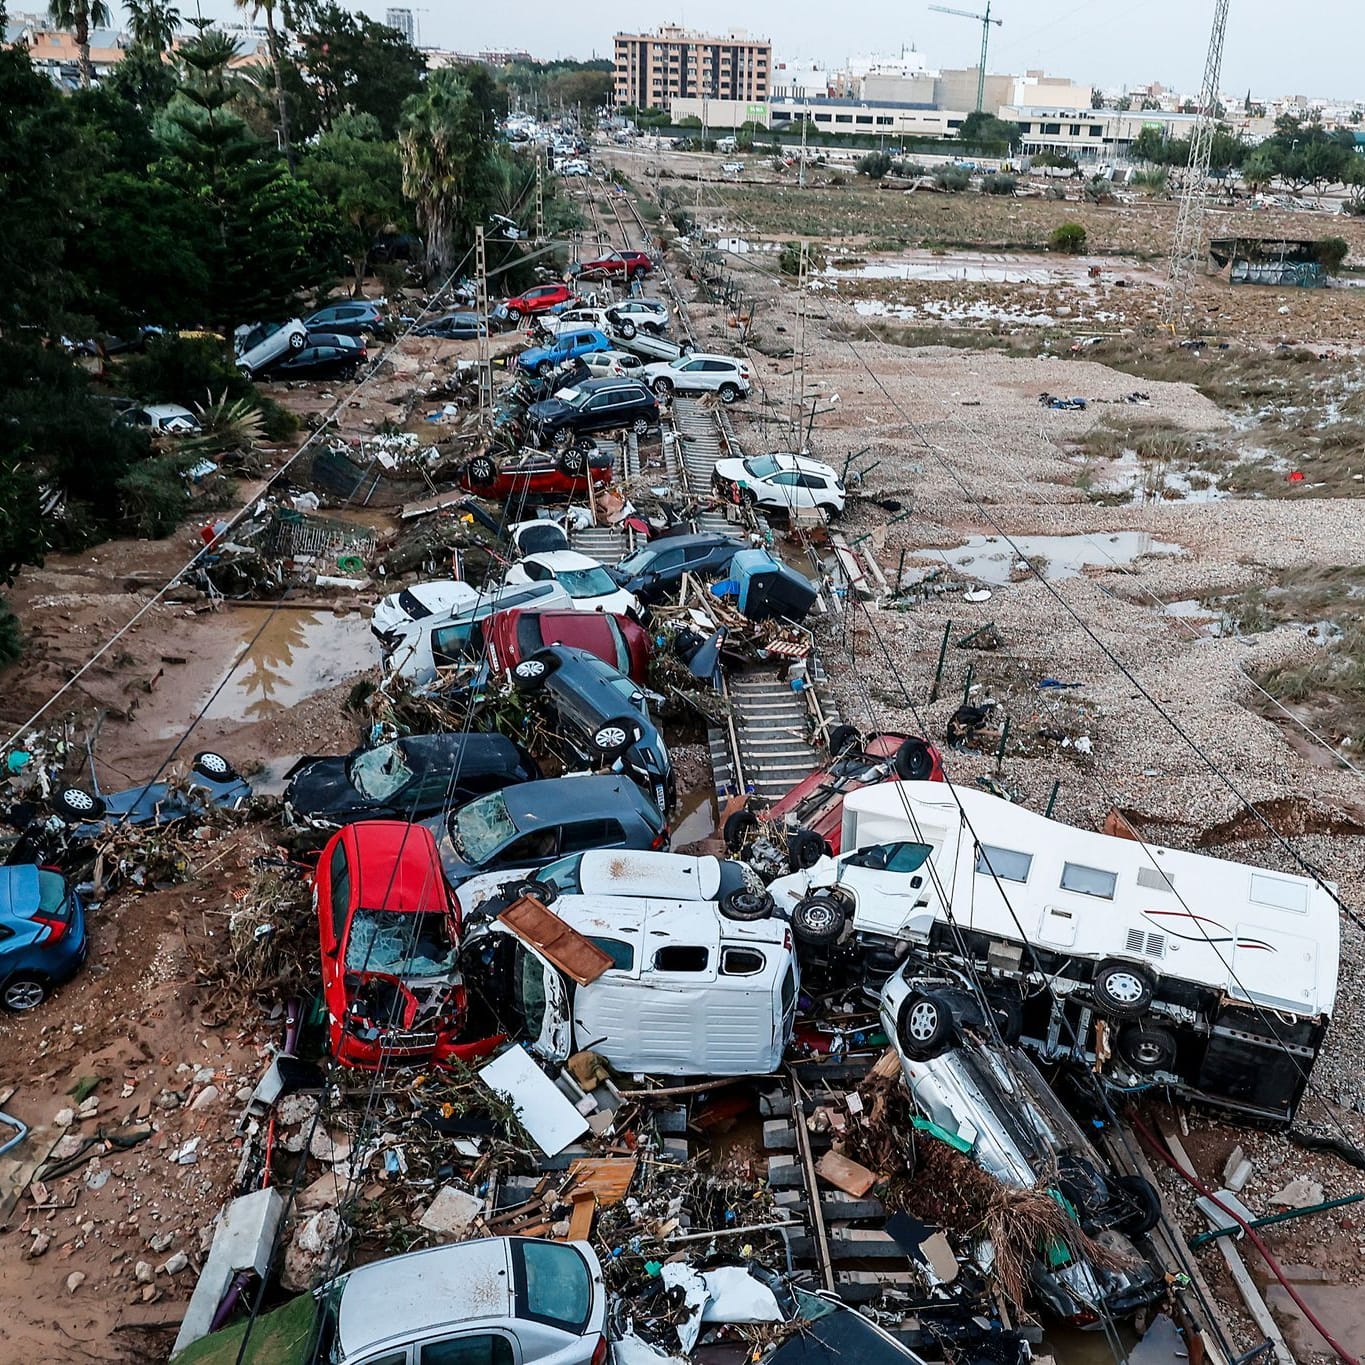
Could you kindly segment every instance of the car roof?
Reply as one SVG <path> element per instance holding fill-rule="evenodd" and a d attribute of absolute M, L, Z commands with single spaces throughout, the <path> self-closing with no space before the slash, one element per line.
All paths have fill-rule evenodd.
<path fill-rule="evenodd" d="M 143 406 L 140 410 L 155 418 L 182 417 L 195 418 L 195 414 L 191 410 L 176 404 L 157 404 Z"/>
<path fill-rule="evenodd" d="M 595 392 L 623 387 L 639 390 L 652 397 L 647 387 L 642 381 L 626 377 L 601 376 L 589 378 L 580 382 L 574 387 L 591 392 Z"/>
<path fill-rule="evenodd" d="M 660 827 L 663 820 L 650 800 L 632 780 L 623 776 L 566 774 L 560 777 L 523 783 L 504 789 L 501 793 L 509 814 L 520 831 L 541 824 L 558 824 L 572 818 L 589 818 L 622 814 L 624 806 L 646 816 L 653 827 Z"/>
<path fill-rule="evenodd" d="M 487 1238 L 431 1248 L 374 1262 L 351 1271 L 345 1278 L 337 1310 L 337 1332 L 344 1359 L 349 1359 L 395 1337 L 405 1342 L 430 1329 L 460 1322 L 512 1318 L 514 1294 L 507 1239 Z"/>
<path fill-rule="evenodd" d="M 523 556 L 521 563 L 533 562 L 553 571 L 574 571 L 602 567 L 600 561 L 581 552 L 570 549 L 534 552 Z"/>
<path fill-rule="evenodd" d="M 664 896 L 679 899 L 713 900 L 718 893 L 721 879 L 720 860 L 713 856 L 695 856 L 655 851 L 602 849 L 583 852 L 578 870 L 578 883 L 584 895 L 647 896 Z"/>
<path fill-rule="evenodd" d="M 693 360 L 697 359 L 725 361 L 737 365 L 743 362 L 744 358 L 727 354 L 694 351 L 686 356 L 679 356 L 680 360 Z"/>
<path fill-rule="evenodd" d="M 401 911 L 417 908 L 444 909 L 446 899 L 437 846 L 430 829 L 403 821 L 374 820 L 354 823 L 343 829 L 338 837 L 348 848 L 353 900 L 368 909 Z"/>
<path fill-rule="evenodd" d="M 0 919 L 28 919 L 39 907 L 39 868 L 33 865 L 0 866 Z"/>
<path fill-rule="evenodd" d="M 837 477 L 837 472 L 832 466 L 810 457 L 786 452 L 771 452 L 765 455 L 759 455 L 748 457 L 754 459 L 772 459 L 785 469 L 792 469 L 812 473 L 833 475 Z"/>
<path fill-rule="evenodd" d="M 749 547 L 746 542 L 717 531 L 707 531 L 684 535 L 674 535 L 659 537 L 648 542 L 644 548 L 649 550 L 660 551 L 671 547 L 682 546 L 734 544 L 738 551 Z"/>

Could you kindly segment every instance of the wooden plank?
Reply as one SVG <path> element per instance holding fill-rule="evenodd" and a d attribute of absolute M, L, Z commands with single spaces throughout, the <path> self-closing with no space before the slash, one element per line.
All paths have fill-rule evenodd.
<path fill-rule="evenodd" d="M 568 1229 L 564 1241 L 582 1241 L 587 1239 L 590 1234 L 597 1205 L 597 1199 L 591 1190 L 576 1190 L 572 1202 Z"/>
<path fill-rule="evenodd" d="M 517 936 L 581 986 L 590 985 L 613 965 L 609 955 L 575 930 L 534 897 L 523 896 L 506 908 L 497 918 Z"/>
<path fill-rule="evenodd" d="M 1239 1252 L 1229 1236 L 1216 1239 L 1216 1244 L 1224 1259 L 1230 1274 L 1246 1306 L 1258 1328 L 1270 1342 L 1277 1365 L 1296 1365 L 1295 1359 L 1288 1347 L 1275 1321 L 1250 1274 Z"/>
<path fill-rule="evenodd" d="M 802 1117 L 805 1096 L 800 1084 L 792 1075 L 794 1108 L 797 1112 L 797 1120 L 794 1125 L 801 1165 L 804 1174 L 806 1187 L 811 1194 L 811 1220 L 815 1243 L 815 1253 L 824 1287 L 832 1292 L 835 1288 L 834 1275 L 821 1205 L 817 1193 L 815 1165 L 811 1151 L 808 1132 Z"/>
<path fill-rule="evenodd" d="M 608 1207 L 620 1202 L 628 1191 L 637 1169 L 637 1158 L 578 1158 L 569 1166 L 569 1175 L 575 1182 L 573 1198 L 577 1200 L 580 1191 L 593 1194 L 601 1206 Z"/>

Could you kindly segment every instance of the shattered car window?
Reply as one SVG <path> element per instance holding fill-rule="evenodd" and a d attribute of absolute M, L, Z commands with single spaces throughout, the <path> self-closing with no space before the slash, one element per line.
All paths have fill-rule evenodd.
<path fill-rule="evenodd" d="M 571 597 L 580 598 L 608 595 L 616 590 L 616 583 L 603 567 L 596 567 L 577 570 L 560 570 L 554 576 Z"/>
<path fill-rule="evenodd" d="M 526 1034 L 532 1038 L 539 1037 L 542 1031 L 547 1007 L 544 978 L 545 968 L 540 960 L 518 944 L 514 1009 L 522 1021 Z"/>
<path fill-rule="evenodd" d="M 403 789 L 413 776 L 412 770 L 407 764 L 400 748 L 395 742 L 363 752 L 351 761 L 349 776 L 352 783 L 362 796 L 375 801 L 387 800 Z"/>
<path fill-rule="evenodd" d="M 384 973 L 403 978 L 416 978 L 444 975 L 455 966 L 456 950 L 450 939 L 444 914 L 432 912 L 400 913 L 362 909 L 357 910 L 353 916 L 345 958 L 346 970 Z"/>
<path fill-rule="evenodd" d="M 502 793 L 492 793 L 463 806 L 452 819 L 452 833 L 458 846 L 468 860 L 475 863 L 482 863 L 492 856 L 504 843 L 516 833 L 516 827 L 510 816 Z"/>

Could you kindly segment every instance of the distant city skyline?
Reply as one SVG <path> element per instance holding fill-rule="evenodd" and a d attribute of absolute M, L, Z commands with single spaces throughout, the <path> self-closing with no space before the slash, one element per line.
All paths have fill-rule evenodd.
<path fill-rule="evenodd" d="M 716 0 L 637 3 L 626 20 L 599 9 L 580 10 L 547 0 L 524 0 L 513 16 L 502 6 L 411 6 L 421 43 L 467 52 L 524 48 L 541 60 L 611 58 L 613 35 L 619 24 L 637 32 L 670 22 L 720 34 L 740 27 L 772 41 L 775 59 L 815 60 L 837 67 L 851 57 L 872 52 L 894 54 L 904 47 L 924 52 L 932 66 L 958 68 L 976 65 L 981 27 L 970 20 L 929 12 L 928 0 L 909 6 L 885 0 L 866 0 L 858 6 L 811 6 L 798 13 L 783 0 L 749 0 L 741 6 Z M 1104 87 L 1144 85 L 1153 82 L 1195 93 L 1201 80 L 1213 13 L 1213 0 L 1150 0 L 1139 6 L 1124 0 L 992 0 L 992 12 L 1004 25 L 992 29 L 988 70 L 1015 75 L 1034 68 Z M 1251 89 L 1262 99 L 1293 95 L 1342 100 L 1365 99 L 1365 77 L 1359 68 L 1357 40 L 1364 29 L 1359 5 L 1346 0 L 1316 0 L 1307 14 L 1292 13 L 1270 0 L 1234 0 L 1229 17 L 1221 83 L 1226 91 Z M 228 0 L 200 0 L 206 17 L 242 19 Z M 388 5 L 381 0 L 349 6 L 382 22 Z M 1295 23 L 1294 39 L 1287 42 L 1286 24 Z"/>

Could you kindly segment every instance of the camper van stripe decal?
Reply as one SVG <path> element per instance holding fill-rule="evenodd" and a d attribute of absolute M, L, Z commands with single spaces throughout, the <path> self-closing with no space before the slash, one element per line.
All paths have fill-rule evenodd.
<path fill-rule="evenodd" d="M 1161 921 L 1164 929 L 1174 937 L 1184 941 L 1212 944 L 1232 942 L 1238 949 L 1252 949 L 1274 953 L 1278 951 L 1275 946 L 1267 941 L 1233 935 L 1219 922 L 1211 918 L 1183 910 L 1153 909 L 1141 911 L 1142 915 L 1154 921 Z M 1211 926 L 1220 932 L 1216 935 L 1202 931 L 1196 934 L 1186 934 L 1170 927 L 1169 921 L 1176 918 L 1185 919 Z"/>

